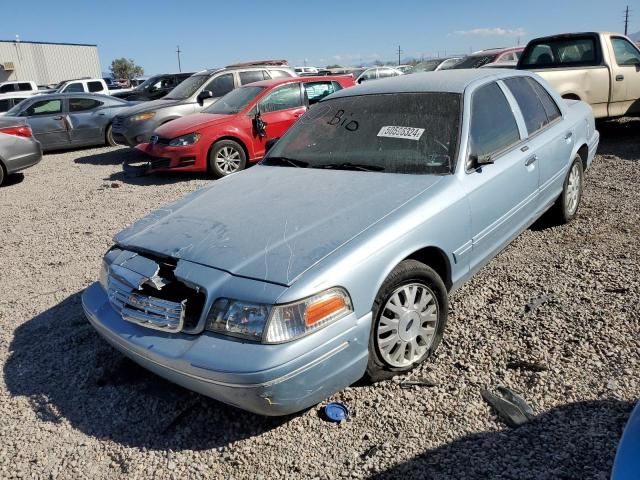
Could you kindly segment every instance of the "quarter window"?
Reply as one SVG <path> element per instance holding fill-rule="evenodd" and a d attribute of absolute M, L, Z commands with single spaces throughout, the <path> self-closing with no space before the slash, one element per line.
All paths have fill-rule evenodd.
<path fill-rule="evenodd" d="M 279 111 L 288 109 L 301 107 L 303 105 L 301 92 L 299 83 L 294 83 L 279 88 L 268 94 L 266 98 L 260 102 L 260 111 L 264 113 Z"/>
<path fill-rule="evenodd" d="M 470 130 L 471 152 L 479 157 L 492 156 L 518 142 L 520 138 L 518 127 L 510 106 L 502 91 L 495 82 L 478 89 L 473 95 L 471 106 L 472 110 Z"/>
<path fill-rule="evenodd" d="M 245 71 L 239 73 L 240 81 L 241 85 L 245 85 L 251 83 L 264 80 L 265 78 L 269 78 L 264 75 L 264 71 L 256 70 L 252 71 Z"/>
<path fill-rule="evenodd" d="M 287 72 L 282 70 L 271 70 L 267 73 L 269 73 L 270 77 L 274 79 L 278 78 L 282 78 L 291 77 L 290 73 Z"/>
<path fill-rule="evenodd" d="M 335 82 L 327 81 L 323 81 L 319 82 L 308 82 L 303 84 L 308 100 L 310 105 L 316 103 L 325 97 L 331 94 L 340 89 L 339 85 Z"/>
<path fill-rule="evenodd" d="M 102 83 L 98 81 L 91 81 L 87 83 L 89 93 L 90 92 L 96 92 L 103 91 L 104 87 Z"/>
<path fill-rule="evenodd" d="M 103 105 L 103 102 L 94 99 L 84 98 L 73 98 L 69 100 L 69 112 L 80 112 L 84 111 L 91 110 L 98 107 Z"/>
<path fill-rule="evenodd" d="M 640 64 L 640 51 L 624 38 L 614 37 L 611 40 L 617 65 L 622 66 L 634 66 Z"/>
<path fill-rule="evenodd" d="M 62 112 L 62 101 L 58 99 L 54 99 L 52 100 L 45 100 L 36 102 L 30 105 L 25 111 L 24 115 L 29 116 L 37 116 L 54 114 L 58 114 Z"/>
<path fill-rule="evenodd" d="M 214 98 L 221 97 L 233 90 L 235 85 L 234 86 L 233 74 L 229 73 L 229 74 L 220 75 L 207 84 L 204 90 L 208 90 L 212 92 Z"/>
<path fill-rule="evenodd" d="M 525 77 L 516 77 L 503 80 L 515 98 L 523 115 L 529 136 L 544 127 L 548 122 L 546 113 L 541 101 L 532 86 Z"/>
<path fill-rule="evenodd" d="M 548 92 L 541 84 L 534 80 L 530 78 L 526 79 L 533 87 L 542 103 L 549 122 L 553 122 L 557 118 L 561 117 L 561 113 L 559 108 L 555 101 Z"/>

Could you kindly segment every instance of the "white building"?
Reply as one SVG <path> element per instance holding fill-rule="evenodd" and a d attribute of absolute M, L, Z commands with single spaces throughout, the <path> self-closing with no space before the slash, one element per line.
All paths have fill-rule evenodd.
<path fill-rule="evenodd" d="M 22 41 L 18 40 L 0 40 L 0 82 L 16 80 L 34 81 L 39 85 L 45 85 L 54 84 L 64 80 L 86 77 L 101 78 L 101 68 L 98 54 L 97 45 Z"/>

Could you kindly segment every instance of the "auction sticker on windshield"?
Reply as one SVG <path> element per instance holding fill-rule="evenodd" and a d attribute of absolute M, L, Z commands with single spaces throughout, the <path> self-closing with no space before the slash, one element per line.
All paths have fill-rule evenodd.
<path fill-rule="evenodd" d="M 420 128 L 397 126 L 383 126 L 377 135 L 379 137 L 396 138 L 412 140 L 418 141 L 426 129 Z"/>

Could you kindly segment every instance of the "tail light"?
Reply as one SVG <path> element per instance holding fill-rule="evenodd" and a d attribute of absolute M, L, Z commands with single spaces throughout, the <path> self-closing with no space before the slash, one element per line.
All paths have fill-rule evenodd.
<path fill-rule="evenodd" d="M 30 127 L 26 125 L 22 126 L 16 126 L 12 127 L 0 128 L 0 133 L 22 137 L 32 137 L 33 135 L 32 131 Z"/>

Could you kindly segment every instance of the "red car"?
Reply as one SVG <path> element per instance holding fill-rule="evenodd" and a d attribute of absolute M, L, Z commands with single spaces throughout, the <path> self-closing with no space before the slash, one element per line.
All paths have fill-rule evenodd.
<path fill-rule="evenodd" d="M 257 162 L 264 156 L 267 142 L 282 136 L 309 107 L 331 93 L 355 85 L 352 75 L 340 76 L 292 77 L 255 82 L 233 90 L 201 113 L 191 115 L 171 121 L 157 128 L 149 143 L 140 144 L 136 148 L 154 157 L 150 164 L 149 171 L 192 171 L 210 172 L 214 177 L 219 178 L 241 170 L 249 163 Z"/>

